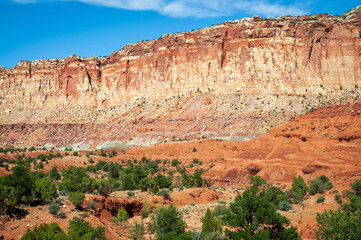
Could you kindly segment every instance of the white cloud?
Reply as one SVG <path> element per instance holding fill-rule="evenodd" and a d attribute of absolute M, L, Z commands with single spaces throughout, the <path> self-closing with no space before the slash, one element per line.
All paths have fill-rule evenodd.
<path fill-rule="evenodd" d="M 257 14 L 266 17 L 274 17 L 284 15 L 301 15 L 307 13 L 305 6 L 297 5 L 302 7 L 295 7 L 293 2 L 289 5 L 282 5 L 279 0 L 278 3 L 271 3 L 270 0 L 13 0 L 14 2 L 21 3 L 49 2 L 54 1 L 76 1 L 96 5 L 129 10 L 148 10 L 155 11 L 161 14 L 173 17 L 198 17 L 196 18 L 212 17 L 227 16 L 241 12 L 250 15 Z"/>

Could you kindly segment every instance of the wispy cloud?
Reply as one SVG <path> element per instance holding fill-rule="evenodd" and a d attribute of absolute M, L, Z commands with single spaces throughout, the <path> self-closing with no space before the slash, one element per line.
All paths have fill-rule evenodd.
<path fill-rule="evenodd" d="M 146 10 L 155 11 L 161 14 L 173 17 L 195 17 L 199 18 L 227 16 L 241 12 L 251 15 L 256 14 L 266 17 L 273 17 L 287 14 L 290 15 L 300 15 L 305 14 L 308 12 L 305 5 L 296 4 L 288 2 L 288 4 L 283 4 L 279 1 L 276 3 L 271 3 L 270 0 L 13 0 L 14 2 L 21 3 L 51 2 L 58 1 L 73 1 L 82 2 L 88 4 L 96 5 L 129 10 Z"/>

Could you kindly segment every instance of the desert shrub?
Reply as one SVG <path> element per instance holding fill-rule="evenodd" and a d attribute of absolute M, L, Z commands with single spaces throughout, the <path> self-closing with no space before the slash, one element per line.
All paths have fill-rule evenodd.
<path fill-rule="evenodd" d="M 101 153 L 99 155 L 103 157 L 106 157 L 107 156 L 105 152 L 104 153 L 103 149 L 101 149 Z"/>
<path fill-rule="evenodd" d="M 87 239 L 102 240 L 106 240 L 105 234 L 105 228 L 100 226 L 99 226 L 95 228 L 91 226 L 89 222 L 88 222 L 83 219 L 76 218 L 70 221 L 70 225 L 68 229 L 68 234 L 71 240 L 72 239 Z"/>
<path fill-rule="evenodd" d="M 266 192 L 266 196 L 276 207 L 283 201 L 287 201 L 287 197 L 285 193 L 279 188 L 274 186 L 270 186 L 272 187 L 267 188 Z"/>
<path fill-rule="evenodd" d="M 346 191 L 345 197 L 348 197 L 349 199 L 348 203 L 344 204 L 336 211 L 324 211 L 322 214 L 318 213 L 316 218 L 318 230 L 316 232 L 316 239 L 334 239 L 338 240 L 345 239 L 359 239 L 359 236 L 361 236 L 361 199 L 360 193 L 361 187 L 361 181 L 359 179 L 351 185 L 352 191 Z M 335 198 L 337 197 L 340 204 L 342 203 L 341 195 L 337 194 Z"/>
<path fill-rule="evenodd" d="M 159 190 L 156 194 L 156 195 L 163 196 L 167 195 L 169 192 L 169 190 L 167 189 L 161 189 L 163 190 Z"/>
<path fill-rule="evenodd" d="M 135 195 L 136 194 L 132 191 L 128 191 L 127 194 L 130 198 L 131 197 Z"/>
<path fill-rule="evenodd" d="M 333 188 L 333 185 L 331 181 L 329 181 L 324 184 L 324 188 L 325 190 L 329 190 Z"/>
<path fill-rule="evenodd" d="M 74 156 L 78 156 L 78 152 L 76 151 L 74 151 L 72 155 Z"/>
<path fill-rule="evenodd" d="M 283 201 L 279 203 L 278 208 L 280 210 L 284 211 L 288 211 L 292 209 L 292 205 L 288 202 L 287 201 Z"/>
<path fill-rule="evenodd" d="M 161 207 L 155 210 L 154 220 L 153 223 L 156 234 L 156 236 L 158 240 L 169 239 L 174 239 L 179 237 L 183 234 L 185 233 L 186 224 L 182 219 L 182 213 L 180 212 L 171 204 L 169 207 Z"/>
<path fill-rule="evenodd" d="M 66 214 L 63 212 L 59 212 L 58 217 L 61 218 L 66 218 Z"/>
<path fill-rule="evenodd" d="M 318 203 L 320 203 L 324 202 L 325 198 L 325 196 L 323 195 L 321 196 L 319 196 L 316 201 Z"/>
<path fill-rule="evenodd" d="M 235 201 L 230 203 L 229 211 L 226 214 L 222 219 L 224 223 L 231 227 L 230 229 L 226 229 L 226 236 L 230 239 L 300 239 L 295 228 L 294 227 L 286 228 L 291 222 L 285 217 L 278 213 L 276 208 L 266 195 L 265 190 L 259 191 L 257 186 L 254 185 L 248 189 L 241 195 L 236 196 Z"/>
<path fill-rule="evenodd" d="M 54 201 L 50 203 L 48 207 L 50 213 L 54 215 L 57 215 L 58 211 L 60 208 L 60 207 L 59 203 L 58 203 Z"/>
<path fill-rule="evenodd" d="M 57 189 L 54 183 L 51 182 L 48 178 L 44 177 L 40 178 L 37 178 L 34 183 L 34 189 L 33 196 L 43 203 L 48 203 L 52 201 L 54 199 L 58 197 L 57 190 Z"/>
<path fill-rule="evenodd" d="M 198 187 L 202 187 L 206 185 L 207 185 L 207 181 L 201 177 L 204 172 L 204 170 L 202 169 L 196 169 L 193 174 L 188 174 L 184 171 L 182 174 L 182 185 L 187 188 Z"/>
<path fill-rule="evenodd" d="M 152 187 L 152 192 L 153 194 L 157 194 L 159 190 L 158 186 L 156 185 L 154 185 L 153 189 Z"/>
<path fill-rule="evenodd" d="M 220 218 L 226 214 L 227 210 L 228 209 L 226 205 L 222 204 L 217 204 L 219 205 L 216 205 L 214 209 L 214 213 L 216 217 Z"/>
<path fill-rule="evenodd" d="M 293 190 L 291 189 L 287 189 L 285 192 L 285 193 L 288 199 L 289 197 L 289 199 L 293 198 Z"/>
<path fill-rule="evenodd" d="M 49 174 L 49 178 L 52 180 L 59 180 L 61 176 L 59 172 L 58 172 L 56 167 L 54 167 L 50 170 Z"/>
<path fill-rule="evenodd" d="M 34 173 L 30 173 L 29 169 L 22 165 L 18 165 L 12 168 L 12 174 L 3 176 L 0 176 L 0 208 L 7 211 L 12 211 L 18 204 L 22 203 L 31 204 L 34 200 L 34 180 L 36 177 Z"/>
<path fill-rule="evenodd" d="M 96 209 L 97 207 L 97 205 L 95 201 L 91 201 L 88 206 L 88 207 L 92 209 Z"/>
<path fill-rule="evenodd" d="M 39 162 L 41 163 L 35 165 L 34 168 L 35 169 L 44 169 L 44 165 L 43 162 Z"/>
<path fill-rule="evenodd" d="M 148 200 L 144 200 L 143 203 L 142 209 L 141 209 L 140 213 L 143 219 L 144 218 L 145 218 L 149 216 L 151 210 L 151 206 L 149 201 Z"/>
<path fill-rule="evenodd" d="M 139 187 L 142 191 L 146 191 L 152 189 L 153 186 L 155 185 L 153 180 L 152 178 L 144 177 L 146 178 L 142 178 L 139 183 Z"/>
<path fill-rule="evenodd" d="M 195 164 L 202 165 L 203 163 L 203 162 L 196 158 L 193 158 L 193 163 Z"/>
<path fill-rule="evenodd" d="M 121 222 L 125 221 L 129 218 L 129 214 L 128 213 L 125 209 L 121 207 L 121 208 L 118 209 L 117 219 Z"/>
<path fill-rule="evenodd" d="M 165 175 L 159 174 L 153 178 L 154 183 L 158 185 L 159 188 L 169 188 L 172 184 L 172 177 L 168 176 L 168 177 L 163 176 Z"/>
<path fill-rule="evenodd" d="M 304 208 L 303 201 L 304 201 L 308 188 L 306 184 L 301 176 L 296 177 L 293 178 L 292 186 L 293 196 L 295 201 L 300 204 L 302 211 Z"/>
<path fill-rule="evenodd" d="M 321 193 L 323 194 L 325 190 L 328 190 L 332 188 L 333 187 L 332 182 L 324 175 L 322 175 L 318 177 L 312 180 L 311 179 L 311 183 L 309 187 L 309 192 L 312 196 L 313 195 L 317 193 Z"/>
<path fill-rule="evenodd" d="M 73 204 L 76 208 L 80 208 L 84 200 L 85 196 L 85 194 L 80 192 L 71 192 L 69 196 L 69 198 Z"/>
<path fill-rule="evenodd" d="M 267 181 L 260 176 L 256 175 L 257 176 L 250 176 L 250 181 L 249 183 L 256 186 L 261 186 L 267 184 Z"/>
<path fill-rule="evenodd" d="M 351 183 L 351 187 L 354 192 L 355 195 L 360 196 L 361 196 L 361 180 L 356 180 L 352 185 Z"/>
<path fill-rule="evenodd" d="M 21 240 L 36 240 L 55 239 L 63 239 L 65 240 L 70 239 L 59 226 L 57 223 L 51 223 L 50 225 L 46 223 L 42 224 L 37 228 L 36 226 L 33 230 L 28 229 L 26 233 L 22 236 Z"/>
<path fill-rule="evenodd" d="M 89 217 L 89 213 L 87 212 L 82 212 L 80 215 L 81 218 L 85 218 Z"/>
<path fill-rule="evenodd" d="M 63 177 L 61 182 L 59 184 L 59 189 L 63 194 L 67 194 L 71 192 L 81 192 L 83 193 L 90 192 L 94 189 L 96 185 L 95 180 L 89 177 L 82 168 L 78 167 L 70 166 L 67 170 L 63 170 L 62 173 Z"/>
<path fill-rule="evenodd" d="M 338 204 L 342 204 L 342 198 L 341 194 L 336 194 L 334 198 L 335 198 L 335 200 Z"/>
<path fill-rule="evenodd" d="M 224 234 L 223 236 L 222 233 L 218 232 L 213 232 L 211 233 L 210 233 L 206 235 L 201 239 L 204 240 L 224 240 L 225 238 Z"/>
<path fill-rule="evenodd" d="M 172 159 L 171 165 L 174 167 L 179 165 L 180 164 L 181 164 L 180 160 L 179 162 L 178 159 L 174 159 L 173 161 Z"/>
<path fill-rule="evenodd" d="M 120 182 L 113 178 L 109 178 L 107 179 L 98 181 L 97 184 L 97 188 L 99 193 L 103 196 L 107 196 L 112 192 L 120 188 Z"/>
<path fill-rule="evenodd" d="M 144 235 L 145 228 L 143 224 L 144 223 L 141 223 L 135 222 L 133 226 L 129 229 L 129 238 L 135 240 L 145 240 Z"/>
<path fill-rule="evenodd" d="M 205 236 L 211 233 L 216 232 L 222 232 L 222 229 L 221 224 L 219 220 L 215 215 L 213 212 L 211 212 L 209 208 L 208 208 L 206 213 L 202 220 L 203 220 L 202 229 L 202 236 Z"/>

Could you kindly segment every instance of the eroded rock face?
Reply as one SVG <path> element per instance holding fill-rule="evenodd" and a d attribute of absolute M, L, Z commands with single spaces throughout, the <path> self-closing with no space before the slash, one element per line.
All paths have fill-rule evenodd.
<path fill-rule="evenodd" d="M 284 17 L 277 19 L 227 22 L 219 25 L 191 32 L 172 34 L 168 34 L 156 40 L 129 45 L 105 58 L 88 58 L 84 59 L 74 56 L 63 59 L 41 60 L 30 62 L 22 61 L 12 69 L 0 69 L 1 108 L 67 108 L 72 102 L 84 107 L 97 107 L 116 106 L 143 96 L 147 99 L 161 99 L 199 89 L 204 91 L 209 89 L 225 93 L 233 93 L 236 89 L 244 93 L 279 94 L 291 94 L 304 92 L 306 87 L 311 93 L 318 94 L 319 86 L 323 85 L 327 89 L 351 88 L 358 84 L 361 76 L 360 55 L 361 42 L 360 37 L 360 18 L 355 12 L 348 19 L 327 15 L 311 16 L 303 21 L 299 18 Z"/>
<path fill-rule="evenodd" d="M 348 95 L 351 90 L 356 92 L 361 78 L 361 19 L 360 8 L 358 7 L 340 17 L 324 14 L 320 15 L 296 17 L 285 16 L 273 19 L 254 18 L 225 23 L 196 31 L 166 35 L 156 40 L 129 45 L 107 57 L 80 58 L 75 55 L 64 59 L 37 60 L 32 62 L 22 61 L 16 66 L 10 69 L 0 68 L 0 124 L 38 124 L 96 124 L 122 123 L 127 134 L 124 138 L 137 137 L 145 132 L 152 137 L 158 128 L 163 129 L 162 122 L 183 122 L 171 133 L 156 135 L 157 140 L 148 142 L 157 142 L 174 137 L 187 137 L 186 133 L 179 133 L 188 126 L 203 125 L 196 128 L 192 127 L 192 136 L 201 136 L 202 131 L 209 130 L 208 136 L 254 134 L 258 135 L 270 128 L 293 118 L 321 104 L 323 100 L 333 101 Z M 48 133 L 45 141 L 51 141 L 54 137 Z M 275 112 L 283 115 L 275 118 Z M 1 131 L 9 132 L 7 126 Z M 283 100 L 277 100 L 280 94 Z M 227 101 L 219 100 L 229 97 Z M 212 121 L 216 118 L 217 124 Z M 286 105 L 279 108 L 280 104 Z"/>

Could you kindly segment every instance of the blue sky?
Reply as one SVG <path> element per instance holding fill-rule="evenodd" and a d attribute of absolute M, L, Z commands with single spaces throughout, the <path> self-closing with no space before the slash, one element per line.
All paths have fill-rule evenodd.
<path fill-rule="evenodd" d="M 339 15 L 352 8 L 361 4 L 361 0 L 337 1 L 333 0 L 221 0 L 0 0 L 0 66 L 11 67 L 15 65 L 21 60 L 33 60 L 47 58 L 62 58 L 74 54 L 83 57 L 110 55 L 114 51 L 121 49 L 124 45 L 144 40 L 149 40 L 157 38 L 167 33 L 186 31 L 206 27 L 226 21 L 259 15 L 263 17 L 274 17 L 287 14 L 294 15 L 321 13 L 327 13 Z"/>

